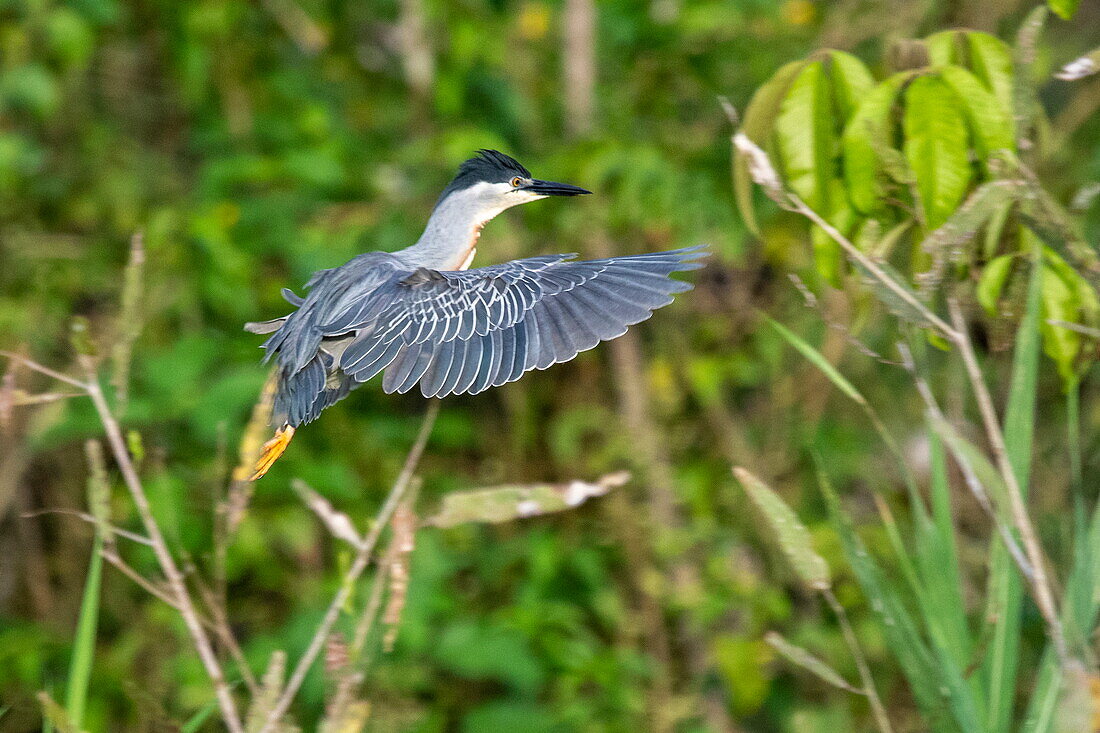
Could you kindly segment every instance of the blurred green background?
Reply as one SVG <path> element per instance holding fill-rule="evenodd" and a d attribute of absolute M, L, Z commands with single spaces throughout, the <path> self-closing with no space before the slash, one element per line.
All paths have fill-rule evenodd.
<path fill-rule="evenodd" d="M 480 243 L 478 264 L 551 252 L 630 253 L 708 243 L 715 254 L 689 294 L 636 330 L 636 338 L 478 396 L 448 399 L 422 464 L 421 511 L 427 514 L 445 492 L 509 482 L 588 479 L 625 467 L 635 472 L 629 485 L 570 513 L 494 526 L 421 531 L 413 558 L 408 601 L 393 653 L 375 652 L 366 678 L 372 731 L 836 731 L 867 726 L 866 704 L 779 663 L 761 636 L 774 628 L 855 676 L 834 619 L 796 583 L 729 474 L 734 462 L 781 480 L 827 558 L 844 568 L 819 497 L 812 491 L 806 445 L 827 446 L 827 462 L 858 520 L 873 515 L 868 490 L 895 497 L 899 482 L 858 410 L 830 396 L 829 383 L 760 324 L 763 310 L 805 336 L 883 406 L 893 430 L 919 453 L 920 409 L 902 374 L 862 355 L 805 303 L 786 273 L 813 271 L 805 225 L 765 214 L 763 242 L 749 235 L 732 203 L 728 120 L 717 99 L 725 95 L 739 108 L 780 65 L 823 46 L 852 51 L 881 76 L 891 43 L 946 28 L 972 27 L 1010 38 L 1032 3 L 850 0 L 562 0 L 202 0 L 0 0 L 0 345 L 65 370 L 72 364 L 67 332 L 76 313 L 109 341 L 131 234 L 143 231 L 148 257 L 124 423 L 143 436 L 142 473 L 173 549 L 208 568 L 214 511 L 266 372 L 244 323 L 285 313 L 279 291 L 363 251 L 404 247 L 416 239 L 436 197 L 460 161 L 482 146 L 514 154 L 538 176 L 577 183 L 598 195 L 512 210 L 489 225 Z M 262 483 L 227 558 L 228 612 L 253 668 L 260 671 L 274 648 L 300 654 L 329 600 L 347 558 L 289 489 L 299 476 L 362 523 L 373 516 L 414 438 L 425 403 L 416 396 L 386 396 L 372 382 L 308 427 Z M 40 730 L 37 689 L 62 690 L 93 532 L 74 517 L 29 512 L 84 507 L 84 439 L 101 433 L 88 401 L 74 398 L 8 415 L 0 433 L 0 708 L 0 730 Z M 89 731 L 170 731 L 209 702 L 211 689 L 175 613 L 108 567 L 86 722 Z M 1055 194 L 1065 199 L 1100 174 L 1100 87 L 1048 82 L 1040 92 L 1061 145 L 1046 163 Z M 888 706 L 904 721 L 912 704 L 855 585 L 841 568 L 836 592 L 851 611 Z M 1036 65 L 1042 78 L 1100 42 L 1100 7 L 1087 1 L 1072 22 L 1051 21 Z M 322 712 L 324 674 L 311 673 L 294 714 L 307 730 Z M 1060 416 L 1043 412 L 1036 449 L 1037 472 L 1064 439 Z M 1097 413 L 1083 394 L 1086 472 L 1095 468 Z M 1059 477 L 1038 501 L 1039 524 L 1058 529 Z M 850 303 L 833 292 L 822 297 L 821 311 L 838 322 L 850 318 Z M 976 509 L 961 531 L 982 544 L 988 534 Z M 156 573 L 142 547 L 126 553 L 140 571 Z M 1088 241 L 1095 241 L 1100 218 L 1095 205 L 1086 213 Z M 49 383 L 21 372 L 19 386 L 42 391 Z M 135 525 L 117 492 L 117 523 Z M 1056 399 L 1060 382 L 1051 372 L 1043 394 Z M 1033 612 L 1024 625 L 1038 639 L 1044 633 Z M 595 12 L 591 38 L 583 34 L 584 12 Z"/>

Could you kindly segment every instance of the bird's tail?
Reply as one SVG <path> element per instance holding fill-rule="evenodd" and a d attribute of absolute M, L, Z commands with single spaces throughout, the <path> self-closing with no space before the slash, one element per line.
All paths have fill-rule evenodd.
<path fill-rule="evenodd" d="M 276 431 L 275 435 L 262 446 L 261 453 L 254 467 L 252 475 L 249 477 L 249 481 L 255 481 L 264 476 L 275 462 L 285 451 L 289 445 L 295 433 L 295 427 L 285 424 Z"/>

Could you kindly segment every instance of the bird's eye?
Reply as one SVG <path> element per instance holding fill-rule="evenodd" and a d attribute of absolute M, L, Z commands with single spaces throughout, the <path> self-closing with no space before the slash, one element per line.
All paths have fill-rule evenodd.
<path fill-rule="evenodd" d="M 519 177 L 515 177 L 510 180 L 510 185 L 516 188 L 520 187 L 522 183 L 522 179 Z"/>

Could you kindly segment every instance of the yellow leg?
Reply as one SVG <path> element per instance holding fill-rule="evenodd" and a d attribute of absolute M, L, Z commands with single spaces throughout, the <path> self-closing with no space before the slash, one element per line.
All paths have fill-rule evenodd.
<path fill-rule="evenodd" d="M 263 445 L 260 456 L 254 467 L 254 471 L 248 480 L 255 481 L 265 475 L 277 459 L 281 456 L 288 446 L 294 435 L 296 428 L 285 425 L 276 431 L 275 436 Z"/>

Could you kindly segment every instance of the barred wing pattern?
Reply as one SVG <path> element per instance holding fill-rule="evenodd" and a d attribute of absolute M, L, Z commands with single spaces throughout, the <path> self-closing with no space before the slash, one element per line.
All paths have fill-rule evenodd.
<path fill-rule="evenodd" d="M 673 294 L 692 289 L 691 284 L 668 277 L 673 272 L 698 269 L 706 252 L 701 246 L 665 252 L 585 261 L 570 261 L 571 255 L 543 256 L 463 271 L 399 270 L 354 299 L 339 297 L 341 308 L 316 326 L 323 341 L 317 356 L 287 381 L 283 399 L 292 425 L 311 420 L 353 387 L 384 371 L 383 390 L 388 393 L 409 391 L 418 384 L 425 398 L 478 392 L 519 379 L 526 372 L 569 360 L 602 342 L 623 335 L 629 326 L 647 319 L 655 309 L 671 303 Z M 334 374 L 356 384 L 337 383 L 338 391 L 325 376 Z M 341 348 L 327 353 L 324 343 L 342 342 Z"/>

